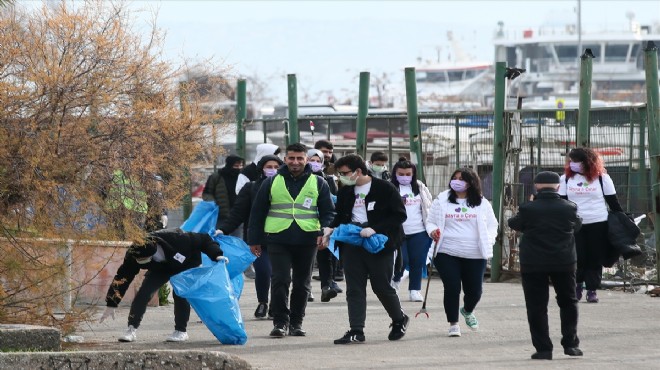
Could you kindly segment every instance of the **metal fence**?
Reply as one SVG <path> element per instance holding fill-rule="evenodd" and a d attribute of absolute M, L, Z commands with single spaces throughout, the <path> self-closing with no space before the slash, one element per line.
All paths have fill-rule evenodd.
<path fill-rule="evenodd" d="M 506 220 L 517 212 L 518 205 L 526 201 L 533 192 L 532 178 L 540 171 L 549 170 L 563 174 L 567 151 L 575 147 L 578 116 L 578 110 L 506 110 L 505 115 L 505 136 L 504 193 L 502 219 L 505 239 L 503 243 L 503 271 L 517 271 L 517 235 L 506 227 Z M 451 173 L 458 168 L 467 166 L 473 168 L 481 177 L 484 196 L 492 200 L 493 144 L 494 140 L 493 111 L 419 113 L 423 165 L 427 185 L 434 196 L 447 188 Z M 649 158 L 647 147 L 646 105 L 611 108 L 593 108 L 590 112 L 590 146 L 602 155 L 608 173 L 613 179 L 621 205 L 627 211 L 636 215 L 645 214 L 651 210 L 651 196 Z M 300 116 L 298 122 L 301 143 L 312 147 L 317 140 L 323 139 L 333 142 L 337 157 L 357 151 L 357 114 L 338 113 L 330 115 Z M 407 116 L 404 112 L 370 112 L 367 118 L 367 159 L 375 151 L 385 152 L 390 157 L 390 166 L 402 156 L 411 157 Z M 251 142 L 246 143 L 248 162 L 258 142 L 268 142 L 284 147 L 288 142 L 288 118 L 272 117 L 244 122 L 246 131 L 255 133 Z"/>

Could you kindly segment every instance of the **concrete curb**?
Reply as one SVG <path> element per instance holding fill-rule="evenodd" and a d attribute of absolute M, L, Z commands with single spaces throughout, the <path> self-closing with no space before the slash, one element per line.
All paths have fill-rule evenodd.
<path fill-rule="evenodd" d="M 32 351 L 61 351 L 60 330 L 51 327 L 17 324 L 0 324 L 0 351 L 12 351 L 23 350 Z"/>
<path fill-rule="evenodd" d="M 145 351 L 135 350 L 123 351 L 46 352 L 38 353 L 12 353 L 0 354 L 0 368 L 16 370 L 49 369 L 139 369 L 223 369 L 227 370 L 242 369 L 253 369 L 247 361 L 237 356 L 215 351 L 177 350 L 151 350 Z"/>

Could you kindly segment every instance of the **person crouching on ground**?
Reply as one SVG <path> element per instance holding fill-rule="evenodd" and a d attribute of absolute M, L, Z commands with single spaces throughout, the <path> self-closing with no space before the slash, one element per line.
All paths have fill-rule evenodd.
<path fill-rule="evenodd" d="M 555 291 L 560 314 L 562 339 L 561 343 L 564 348 L 564 353 L 570 356 L 582 356 L 577 335 L 578 309 L 575 287 L 576 283 L 576 265 L 577 259 L 574 233 L 580 229 L 582 221 L 577 212 L 577 207 L 575 203 L 561 198 L 557 191 L 560 184 L 560 176 L 553 172 L 545 171 L 537 174 L 533 181 L 537 192 L 534 201 L 521 205 L 517 214 L 508 220 L 508 224 L 512 229 L 524 232 L 519 247 L 519 254 L 522 283 L 527 309 L 527 316 L 533 345 L 537 351 L 530 358 L 552 360 L 553 345 L 549 335 L 547 308 L 549 299 L 549 281 L 551 281 Z"/>
<path fill-rule="evenodd" d="M 117 338 L 121 342 L 133 342 L 136 338 L 136 332 L 139 327 L 147 307 L 148 303 L 161 286 L 168 281 L 170 277 L 186 270 L 200 266 L 202 262 L 201 252 L 205 253 L 211 260 L 228 262 L 221 249 L 219 244 L 206 234 L 186 232 L 178 229 L 167 229 L 149 233 L 145 240 L 144 244 L 134 244 L 128 248 L 122 264 L 118 269 L 108 290 L 106 297 L 106 308 L 100 320 L 101 323 L 109 317 L 115 319 L 115 309 L 121 301 L 134 278 L 143 269 L 147 270 L 145 277 L 131 305 L 128 320 L 128 327 L 124 335 Z M 165 340 L 169 342 L 177 342 L 186 341 L 188 337 L 186 330 L 190 314 L 190 305 L 186 299 L 180 297 L 173 292 L 174 303 L 175 331 Z"/>
<path fill-rule="evenodd" d="M 340 256 L 344 264 L 347 303 L 350 329 L 342 338 L 335 340 L 333 344 L 343 344 L 360 343 L 365 341 L 364 330 L 366 315 L 366 280 L 370 280 L 372 289 L 392 320 L 391 329 L 388 340 L 399 340 L 406 334 L 409 318 L 403 311 L 395 289 L 390 284 L 394 267 L 394 253 L 399 248 L 404 236 L 402 224 L 407 219 L 406 210 L 398 190 L 390 182 L 368 176 L 365 161 L 358 154 L 350 154 L 337 160 L 335 167 L 343 186 L 338 192 L 335 217 L 331 224 L 331 228 L 344 224 L 355 224 L 363 227 L 360 233 L 360 237 L 367 238 L 377 233 L 386 235 L 388 239 L 384 249 L 374 254 L 359 246 L 341 244 Z M 330 235 L 333 229 L 325 229 L 324 235 Z"/>

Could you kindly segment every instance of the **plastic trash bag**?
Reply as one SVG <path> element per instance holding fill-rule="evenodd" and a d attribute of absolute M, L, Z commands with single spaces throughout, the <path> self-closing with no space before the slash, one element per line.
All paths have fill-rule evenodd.
<path fill-rule="evenodd" d="M 177 295 L 186 298 L 202 321 L 217 339 L 223 344 L 244 344 L 248 341 L 241 314 L 238 299 L 235 295 L 225 263 L 212 262 L 206 257 L 208 265 L 187 270 L 171 277 L 170 282 Z"/>
<path fill-rule="evenodd" d="M 233 236 L 223 235 L 213 236 L 213 231 L 211 234 L 212 239 L 219 243 L 225 257 L 229 258 L 229 264 L 227 264 L 227 270 L 233 286 L 236 297 L 240 298 L 243 288 L 244 282 L 243 273 L 253 262 L 256 258 L 255 254 L 252 254 L 248 245 L 241 239 Z M 203 264 L 206 265 L 207 261 L 203 259 Z M 212 263 L 209 258 L 208 263 Z"/>
<path fill-rule="evenodd" d="M 380 252 L 389 238 L 382 234 L 375 234 L 368 238 L 364 238 L 359 235 L 362 228 L 356 225 L 350 224 L 343 224 L 335 228 L 330 238 L 329 247 L 333 252 L 336 248 L 335 245 L 335 241 L 343 242 L 349 244 L 363 247 L 369 252 L 374 254 Z"/>
<path fill-rule="evenodd" d="M 180 229 L 189 232 L 208 233 L 212 235 L 215 231 L 219 209 L 219 207 L 212 201 L 201 201 L 193 210 L 191 214 L 185 222 L 180 227 Z"/>

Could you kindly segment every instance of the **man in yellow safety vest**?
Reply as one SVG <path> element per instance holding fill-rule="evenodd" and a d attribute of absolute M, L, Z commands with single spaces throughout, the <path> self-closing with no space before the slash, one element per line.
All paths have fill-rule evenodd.
<path fill-rule="evenodd" d="M 311 276 L 313 263 L 317 250 L 322 244 L 322 227 L 327 227 L 334 217 L 334 206 L 332 202 L 328 185 L 322 177 L 314 175 L 307 161 L 306 146 L 296 143 L 286 147 L 285 165 L 279 168 L 277 175 L 264 180 L 253 202 L 248 231 L 248 242 L 253 253 L 258 256 L 261 254 L 261 244 L 267 244 L 272 267 L 271 294 L 271 311 L 274 327 L 270 333 L 271 337 L 280 338 L 287 335 L 296 336 L 305 336 L 306 332 L 302 329 L 302 324 L 308 297 L 311 291 Z M 291 284 L 290 309 L 287 301 Z"/>

